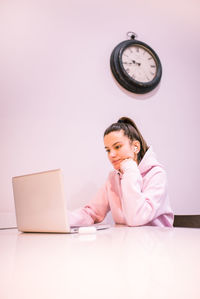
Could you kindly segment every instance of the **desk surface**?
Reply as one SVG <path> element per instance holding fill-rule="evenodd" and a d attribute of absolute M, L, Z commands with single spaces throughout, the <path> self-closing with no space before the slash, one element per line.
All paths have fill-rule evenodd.
<path fill-rule="evenodd" d="M 196 229 L 174 228 L 142 227 L 133 228 L 118 226 L 89 235 L 46 234 L 20 233 L 16 230 L 8 230 L 0 231 L 0 299 L 7 299 L 34 299 L 65 299 L 69 298 L 76 299 L 102 299 L 157 298 L 161 299 L 182 298 L 200 299 L 200 230 Z"/>

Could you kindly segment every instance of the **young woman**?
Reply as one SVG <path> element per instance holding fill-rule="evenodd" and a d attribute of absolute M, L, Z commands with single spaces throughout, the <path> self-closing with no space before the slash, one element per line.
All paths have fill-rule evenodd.
<path fill-rule="evenodd" d="M 148 147 L 136 125 L 131 119 L 122 116 L 118 121 L 107 128 L 104 134 L 104 142 L 108 157 L 114 169 L 109 175 L 107 180 L 94 199 L 88 205 L 81 209 L 70 213 L 70 225 L 89 225 L 103 221 L 107 213 L 111 211 L 113 219 L 116 224 L 123 224 L 129 226 L 139 226 L 143 225 L 160 226 L 165 226 L 169 227 L 173 226 L 173 213 L 168 198 L 166 174 L 161 164 L 157 161 L 154 153 L 151 147 Z"/>

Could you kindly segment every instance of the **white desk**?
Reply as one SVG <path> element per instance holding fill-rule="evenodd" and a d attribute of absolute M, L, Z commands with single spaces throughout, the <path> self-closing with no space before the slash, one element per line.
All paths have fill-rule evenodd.
<path fill-rule="evenodd" d="M 91 299 L 127 299 L 131 298 L 138 299 L 142 298 L 177 299 L 200 299 L 200 230 L 194 229 L 172 228 L 172 229 L 153 227 L 140 227 L 136 228 L 122 227 L 115 227 L 108 230 L 100 231 L 93 235 L 41 234 L 26 234 L 20 233 L 16 230 L 10 230 L 0 231 L 0 299 L 65 299 L 70 298 Z"/>

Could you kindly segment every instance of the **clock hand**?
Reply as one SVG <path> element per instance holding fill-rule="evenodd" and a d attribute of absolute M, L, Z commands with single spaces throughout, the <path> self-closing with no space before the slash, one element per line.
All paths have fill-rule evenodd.
<path fill-rule="evenodd" d="M 133 63 L 131 62 L 125 62 L 122 64 L 130 65 Z"/>
<path fill-rule="evenodd" d="M 133 63 L 139 66 L 142 64 L 140 63 L 139 63 L 134 60 L 132 60 Z"/>

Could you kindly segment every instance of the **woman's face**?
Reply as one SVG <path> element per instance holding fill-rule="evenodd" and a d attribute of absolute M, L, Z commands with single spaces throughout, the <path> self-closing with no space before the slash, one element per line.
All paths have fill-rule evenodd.
<path fill-rule="evenodd" d="M 126 159 L 131 158 L 135 160 L 137 163 L 137 155 L 134 150 L 137 145 L 138 141 L 135 141 L 131 142 L 129 138 L 125 136 L 123 130 L 119 130 L 121 131 L 114 131 L 108 134 L 104 137 L 104 142 L 105 148 L 108 154 L 108 157 L 110 161 L 114 168 L 114 169 L 119 170 L 121 162 Z"/>

